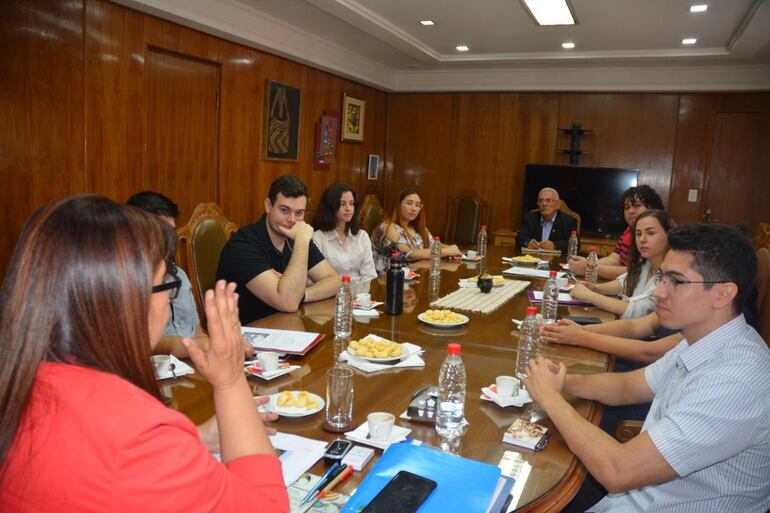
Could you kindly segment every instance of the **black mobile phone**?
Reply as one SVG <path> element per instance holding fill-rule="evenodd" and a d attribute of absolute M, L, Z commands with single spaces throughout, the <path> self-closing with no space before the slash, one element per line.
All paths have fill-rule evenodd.
<path fill-rule="evenodd" d="M 342 460 L 354 444 L 350 441 L 345 439 L 338 439 L 331 442 L 324 453 L 324 461 L 329 464 Z"/>
<path fill-rule="evenodd" d="M 596 317 L 584 316 L 575 316 L 569 315 L 571 316 L 565 316 L 562 318 L 574 321 L 578 324 L 582 325 L 601 324 L 602 320 Z"/>
<path fill-rule="evenodd" d="M 362 511 L 362 513 L 391 513 L 397 511 L 401 513 L 415 513 L 436 487 L 437 483 L 430 479 L 403 470 L 398 472 Z"/>

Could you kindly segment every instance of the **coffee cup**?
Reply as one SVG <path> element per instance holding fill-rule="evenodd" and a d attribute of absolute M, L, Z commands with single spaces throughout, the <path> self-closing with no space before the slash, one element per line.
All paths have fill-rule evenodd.
<path fill-rule="evenodd" d="M 386 412 L 373 412 L 368 415 L 367 419 L 369 431 L 369 439 L 380 441 L 387 441 L 390 437 L 391 432 L 394 425 L 395 419 L 394 415 Z"/>
<path fill-rule="evenodd" d="M 402 271 L 403 269 L 405 279 L 409 277 L 409 276 L 412 271 L 407 267 L 402 267 Z"/>
<path fill-rule="evenodd" d="M 567 286 L 569 282 L 568 278 L 565 276 L 563 277 L 557 279 L 557 280 L 559 287 L 563 289 L 563 288 L 567 287 Z"/>
<path fill-rule="evenodd" d="M 467 250 L 466 254 L 468 259 L 475 259 L 477 256 L 477 252 L 474 250 Z"/>
<path fill-rule="evenodd" d="M 153 355 L 152 360 L 155 368 L 156 376 L 159 378 L 164 378 L 170 374 L 170 365 L 171 361 L 169 355 Z"/>
<path fill-rule="evenodd" d="M 262 372 L 267 372 L 277 370 L 279 366 L 279 357 L 277 353 L 268 351 L 257 353 L 257 358 L 261 365 Z"/>
<path fill-rule="evenodd" d="M 359 307 L 363 307 L 364 308 L 369 307 L 371 304 L 371 294 L 369 293 L 360 293 L 356 295 L 356 302 Z"/>
<path fill-rule="evenodd" d="M 514 396 L 518 393 L 519 385 L 519 380 L 512 376 L 498 376 L 496 379 L 496 389 L 497 395 L 502 398 L 506 398 Z"/>

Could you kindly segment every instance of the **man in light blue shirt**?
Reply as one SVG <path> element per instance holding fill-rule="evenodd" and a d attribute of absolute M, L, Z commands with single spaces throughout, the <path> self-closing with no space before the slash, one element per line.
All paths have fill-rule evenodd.
<path fill-rule="evenodd" d="M 741 311 L 756 278 L 756 258 L 749 240 L 736 229 L 722 225 L 684 225 L 668 232 L 670 250 L 661 266 L 658 285 L 653 294 L 659 302 L 656 311 L 663 326 L 680 330 L 685 339 L 658 361 L 638 371 L 587 376 L 567 375 L 565 366 L 542 358 L 530 364 L 530 373 L 525 382 L 533 398 L 550 417 L 574 454 L 579 457 L 596 480 L 611 493 L 587 510 L 595 513 L 656 512 L 718 512 L 765 513 L 770 505 L 770 350 L 755 330 L 746 324 Z M 623 445 L 584 419 L 562 398 L 562 392 L 612 405 L 653 402 L 640 435 Z"/>

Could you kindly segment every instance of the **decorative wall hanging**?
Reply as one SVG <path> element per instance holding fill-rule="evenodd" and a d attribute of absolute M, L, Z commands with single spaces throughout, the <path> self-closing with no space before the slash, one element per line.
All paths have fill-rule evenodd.
<path fill-rule="evenodd" d="M 370 154 L 368 160 L 368 169 L 367 176 L 368 180 L 377 180 L 378 176 L 379 156 L 375 154 Z"/>
<path fill-rule="evenodd" d="M 351 142 L 363 142 L 364 138 L 364 126 L 365 100 L 350 96 L 345 93 L 343 94 L 342 123 L 342 141 Z"/>
<path fill-rule="evenodd" d="M 301 89 L 268 80 L 266 87 L 264 133 L 263 142 L 263 159 L 274 160 L 298 161 L 300 126 Z"/>
<path fill-rule="evenodd" d="M 338 142 L 338 136 L 340 124 L 340 113 L 332 111 L 324 111 L 321 121 L 315 124 L 314 170 L 329 170 L 331 163 L 335 162 Z"/>

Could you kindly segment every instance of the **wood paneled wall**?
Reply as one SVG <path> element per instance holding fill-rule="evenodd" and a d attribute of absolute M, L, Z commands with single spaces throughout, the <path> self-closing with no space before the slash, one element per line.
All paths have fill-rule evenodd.
<path fill-rule="evenodd" d="M 121 202 L 137 191 L 150 188 L 168 195 L 180 205 L 182 224 L 199 201 L 218 201 L 228 218 L 241 225 L 254 221 L 261 213 L 269 184 L 280 174 L 297 174 L 308 186 L 311 196 L 317 199 L 325 187 L 337 179 L 347 182 L 362 194 L 373 184 L 382 195 L 388 94 L 297 63 L 196 31 L 102 0 L 78 0 L 59 2 L 44 0 L 0 2 L 0 24 L 3 48 L 14 50 L 2 52 L 3 77 L 0 111 L 6 124 L 1 138 L 0 171 L 4 186 L 0 192 L 0 201 L 6 232 L 0 247 L 0 275 L 4 274 L 9 256 L 22 226 L 32 211 L 46 202 L 76 192 L 97 192 Z M 219 67 L 219 134 L 217 144 L 218 167 L 207 173 L 177 167 L 172 176 L 163 162 L 148 159 L 148 149 L 157 146 L 157 131 L 164 128 L 157 106 L 148 104 L 149 87 L 148 64 L 150 56 L 169 54 Z M 262 160 L 262 149 L 265 83 L 268 79 L 292 85 L 302 90 L 300 150 L 297 163 Z M 325 110 L 340 111 L 344 92 L 366 100 L 364 143 L 339 143 L 336 162 L 326 171 L 312 170 L 315 126 Z M 380 179 L 376 182 L 366 179 L 368 154 L 381 155 Z M 157 166 L 167 169 L 159 178 Z"/>
<path fill-rule="evenodd" d="M 569 137 L 559 133 L 558 128 L 567 128 L 576 122 L 593 133 L 583 136 L 581 165 L 638 168 L 641 182 L 656 188 L 678 223 L 701 221 L 707 169 L 715 116 L 724 111 L 770 111 L 770 93 L 669 94 L 657 93 L 415 93 L 390 95 L 385 199 L 390 208 L 402 187 L 416 184 L 421 188 L 431 230 L 442 235 L 449 202 L 465 192 L 475 192 L 487 200 L 491 207 L 490 230 L 519 227 L 521 215 L 525 163 L 568 164 L 568 157 L 558 150 L 569 147 Z M 688 189 L 698 190 L 698 202 L 688 202 Z M 755 200 L 757 210 L 766 209 L 765 202 Z"/>

